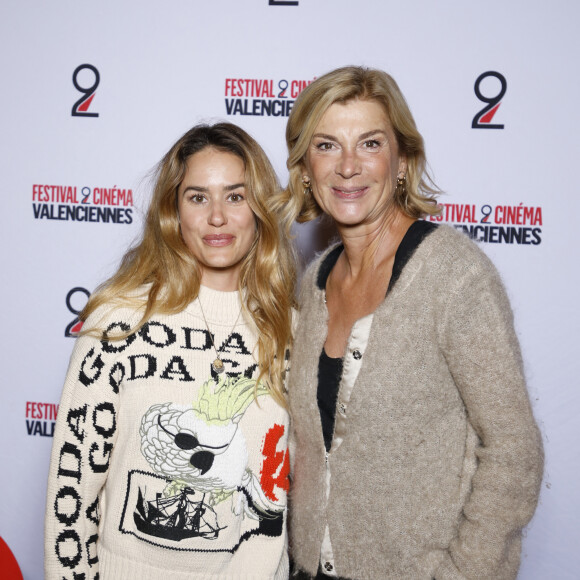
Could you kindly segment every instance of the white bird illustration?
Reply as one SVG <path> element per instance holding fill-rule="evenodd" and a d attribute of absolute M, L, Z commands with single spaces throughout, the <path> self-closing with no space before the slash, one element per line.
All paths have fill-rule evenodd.
<path fill-rule="evenodd" d="M 202 387 L 197 400 L 191 407 L 169 403 L 153 405 L 143 417 L 140 430 L 142 453 L 155 471 L 173 480 L 164 491 L 165 496 L 174 495 L 187 487 L 210 494 L 209 505 L 215 505 L 233 495 L 234 491 L 241 491 L 231 509 L 238 515 L 242 512 L 255 519 L 273 512 L 279 512 L 281 508 L 266 497 L 255 474 L 247 467 L 248 457 L 245 439 L 237 424 L 256 396 L 264 395 L 268 392 L 266 388 L 245 377 L 220 377 L 218 384 L 211 378 Z"/>

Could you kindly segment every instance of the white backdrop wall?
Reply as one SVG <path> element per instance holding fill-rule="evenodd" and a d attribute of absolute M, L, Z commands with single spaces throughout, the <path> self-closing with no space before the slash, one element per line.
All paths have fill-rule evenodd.
<path fill-rule="evenodd" d="M 300 0 L 288 3 L 265 0 L 176 1 L 165 3 L 143 0 L 84 2 L 65 0 L 19 2 L 4 0 L 0 8 L 2 210 L 2 344 L 0 398 L 1 465 L 4 469 L 0 489 L 0 535 L 15 555 L 25 579 L 42 579 L 43 525 L 46 480 L 53 422 L 73 341 L 65 332 L 86 300 L 83 289 L 90 291 L 113 271 L 128 244 L 138 235 L 149 196 L 151 169 L 176 139 L 197 121 L 225 119 L 240 124 L 258 139 L 272 159 L 282 182 L 286 182 L 284 135 L 286 114 L 298 89 L 328 70 L 346 64 L 361 64 L 386 69 L 398 80 L 425 138 L 429 160 L 438 186 L 445 190 L 446 220 L 474 232 L 504 277 L 514 308 L 534 409 L 545 437 L 546 471 L 539 508 L 526 534 L 520 580 L 579 579 L 579 450 L 578 275 L 579 253 L 574 224 L 580 209 L 576 173 L 579 155 L 578 76 L 580 3 L 539 0 L 475 3 L 450 0 L 389 3 L 382 0 Z M 477 86 L 484 101 L 500 96 L 503 77 L 506 90 L 494 115 L 483 123 L 504 128 L 472 128 L 473 119 L 488 104 L 476 96 L 476 79 L 491 70 L 501 75 L 484 77 Z M 326 242 L 317 225 L 297 228 L 297 242 L 305 261 Z M 73 105 L 93 94 L 91 102 L 77 105 L 80 112 L 99 116 L 72 115 Z M 7 553 L 0 548 L 0 567 L 7 566 Z"/>

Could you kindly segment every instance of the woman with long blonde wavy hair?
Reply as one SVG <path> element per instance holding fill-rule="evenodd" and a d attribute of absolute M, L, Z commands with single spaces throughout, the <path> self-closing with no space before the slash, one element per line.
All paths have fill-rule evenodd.
<path fill-rule="evenodd" d="M 280 188 L 275 173 L 263 150 L 243 129 L 229 123 L 195 126 L 178 140 L 160 162 L 141 241 L 126 253 L 117 272 L 93 294 L 81 315 L 85 325 L 73 351 L 61 401 L 50 468 L 46 519 L 45 568 L 47 579 L 82 573 L 87 578 L 174 578 L 287 578 L 286 519 L 289 462 L 287 443 L 289 421 L 284 390 L 284 375 L 291 338 L 295 275 L 294 256 L 281 218 L 270 203 Z"/>

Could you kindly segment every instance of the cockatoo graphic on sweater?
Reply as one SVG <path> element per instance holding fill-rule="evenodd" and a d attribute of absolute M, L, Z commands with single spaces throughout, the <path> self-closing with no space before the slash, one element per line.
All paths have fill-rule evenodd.
<path fill-rule="evenodd" d="M 140 430 L 142 452 L 150 465 L 156 472 L 172 480 L 162 494 L 166 497 L 175 496 L 187 488 L 206 494 L 208 505 L 214 506 L 232 496 L 232 510 L 237 516 L 242 513 L 255 519 L 281 511 L 280 507 L 267 498 L 260 485 L 258 477 L 248 468 L 248 456 L 245 439 L 238 424 L 255 397 L 267 394 L 267 389 L 254 380 L 241 376 L 219 378 L 218 383 L 213 379 L 206 381 L 201 388 L 197 400 L 190 406 L 165 403 L 152 406 L 143 417 Z"/>

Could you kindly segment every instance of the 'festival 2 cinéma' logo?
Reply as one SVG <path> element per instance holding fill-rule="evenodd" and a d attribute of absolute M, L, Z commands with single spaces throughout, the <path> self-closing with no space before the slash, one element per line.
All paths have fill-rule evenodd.
<path fill-rule="evenodd" d="M 83 323 L 80 319 L 79 316 L 90 296 L 90 292 L 86 288 L 80 287 L 74 287 L 67 293 L 66 300 L 66 305 L 70 313 L 76 316 L 66 325 L 64 335 L 65 337 L 76 338 L 82 327 Z"/>
<path fill-rule="evenodd" d="M 71 115 L 77 117 L 91 117 L 95 118 L 99 116 L 98 112 L 90 111 L 89 109 L 93 100 L 100 82 L 100 75 L 97 68 L 90 64 L 82 64 L 75 69 L 72 76 L 73 86 L 83 95 L 72 105 Z"/>
<path fill-rule="evenodd" d="M 428 221 L 445 222 L 462 231 L 476 241 L 487 243 L 526 245 L 539 245 L 542 241 L 542 231 L 543 219 L 541 206 L 525 206 L 522 202 L 518 205 L 497 205 L 483 204 L 479 207 L 475 204 L 439 204 L 442 212 L 437 216 L 428 216 Z"/>
<path fill-rule="evenodd" d="M 225 78 L 225 97 L 226 115 L 231 116 L 261 116 L 288 117 L 296 98 L 304 88 L 314 80 L 287 80 L 235 78 Z"/>
<path fill-rule="evenodd" d="M 33 214 L 35 219 L 120 224 L 132 224 L 133 193 L 131 189 L 124 188 L 90 187 L 85 186 L 33 184 L 32 189 Z"/>
<path fill-rule="evenodd" d="M 26 422 L 26 428 L 28 435 L 35 436 L 53 437 L 55 428 L 55 424 L 59 406 L 58 404 L 50 403 L 26 401 L 26 412 L 25 416 Z"/>
<path fill-rule="evenodd" d="M 54 437 L 55 425 L 59 404 L 51 403 L 27 401 L 25 417 L 27 434 L 32 436 Z M 82 326 L 82 322 L 77 318 L 91 293 L 83 287 L 75 287 L 68 292 L 66 298 L 66 304 L 69 311 L 76 316 L 70 321 L 66 327 L 65 332 L 65 337 L 76 337 Z"/>
<path fill-rule="evenodd" d="M 505 125 L 496 123 L 491 123 L 500 106 L 507 89 L 507 82 L 505 77 L 500 73 L 496 71 L 487 71 L 478 76 L 474 85 L 474 90 L 478 99 L 487 105 L 477 112 L 472 121 L 472 128 L 477 129 L 503 129 Z M 499 86 L 494 92 L 493 88 L 493 81 L 487 81 L 487 79 L 494 79 L 499 82 Z M 482 84 L 485 84 L 486 90 L 486 95 L 482 91 Z M 489 89 L 490 84 L 492 89 L 490 96 Z"/>

